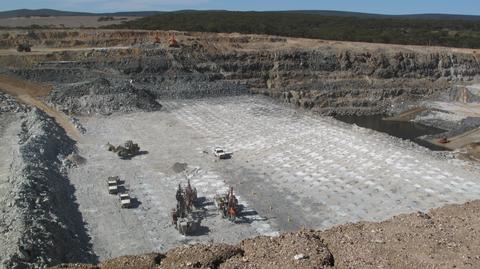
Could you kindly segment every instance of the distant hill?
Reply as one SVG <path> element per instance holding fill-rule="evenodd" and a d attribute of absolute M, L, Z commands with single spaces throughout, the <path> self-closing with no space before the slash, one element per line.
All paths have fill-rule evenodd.
<path fill-rule="evenodd" d="M 169 12 L 148 11 L 140 12 L 96 13 L 70 12 L 47 9 L 33 10 L 24 9 L 0 12 L 0 18 L 20 16 L 122 16 L 139 17 L 139 19 L 123 22 L 119 24 L 108 26 L 102 25 L 98 27 L 124 29 L 173 30 L 186 31 L 211 32 L 235 32 L 249 34 L 262 34 L 334 40 L 416 45 L 461 47 L 468 48 L 480 48 L 480 16 L 443 14 L 386 15 L 338 11 L 304 10 L 261 12 L 242 12 L 219 10 L 202 11 L 188 10 Z"/>
<path fill-rule="evenodd" d="M 386 19 L 408 19 L 431 20 L 455 20 L 480 21 L 480 16 L 472 15 L 443 14 L 416 14 L 394 15 L 387 15 L 370 13 L 350 12 L 339 11 L 319 10 L 293 10 L 291 11 L 279 11 L 285 13 L 295 13 L 312 14 L 326 16 L 354 17 L 361 18 Z"/>
<path fill-rule="evenodd" d="M 17 9 L 19 10 L 4 11 L 0 11 L 0 18 L 23 17 L 38 17 L 61 16 L 136 16 L 141 17 L 150 16 L 161 13 L 157 11 L 148 11 L 126 12 L 104 13 L 97 13 L 77 12 L 63 11 L 51 9 L 38 9 L 34 10 L 28 9 Z"/>
<path fill-rule="evenodd" d="M 410 19 L 433 20 L 453 20 L 480 21 L 480 16 L 470 15 L 442 14 L 417 14 L 395 15 L 388 15 L 368 13 L 338 11 L 322 10 L 293 10 L 291 11 L 281 11 L 259 12 L 257 13 L 283 13 L 306 14 L 310 14 L 326 16 L 353 17 L 362 18 L 369 18 L 384 19 L 388 18 L 395 19 Z M 52 16 L 135 16 L 144 17 L 164 13 L 213 13 L 217 13 L 230 12 L 226 10 L 208 10 L 204 11 L 192 10 L 181 10 L 173 12 L 151 11 L 120 12 L 108 13 L 97 13 L 79 12 L 63 11 L 51 9 L 16 9 L 18 10 L 4 11 L 0 11 L 0 18 L 37 16 L 41 17 Z"/>
<path fill-rule="evenodd" d="M 391 16 L 371 14 L 328 11 L 293 11 L 271 12 L 242 12 L 220 11 L 181 11 L 179 12 L 165 12 L 112 26 L 110 28 L 116 28 L 210 32 L 235 32 L 249 34 L 262 34 L 347 41 L 354 41 L 380 43 L 405 44 L 475 48 L 480 48 L 480 16 L 440 15 L 434 14 Z"/>

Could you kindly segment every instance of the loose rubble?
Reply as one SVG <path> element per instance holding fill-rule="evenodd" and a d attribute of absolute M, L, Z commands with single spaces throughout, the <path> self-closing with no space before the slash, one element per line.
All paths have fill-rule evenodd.
<path fill-rule="evenodd" d="M 6 268 L 39 268 L 68 261 L 77 261 L 81 262 L 96 261 L 95 256 L 91 253 L 87 235 L 84 229 L 81 215 L 78 211 L 73 194 L 73 189 L 62 171 L 63 158 L 74 151 L 74 143 L 56 123 L 43 112 L 37 109 L 32 109 L 32 111 L 26 114 L 21 126 L 22 130 L 19 134 L 18 149 L 12 157 L 9 180 L 11 193 L 1 199 L 10 206 L 8 210 L 2 214 L 0 225 L 4 229 L 2 233 L 4 239 L 1 248 L 8 248 L 14 251 L 8 257 L 4 257 L 3 264 Z"/>
<path fill-rule="evenodd" d="M 0 91 L 0 113 L 13 112 L 25 112 L 29 111 L 29 107 L 17 102 L 14 98 L 7 94 Z"/>
<path fill-rule="evenodd" d="M 82 83 L 60 85 L 47 97 L 47 101 L 61 111 L 71 114 L 85 114 L 90 115 L 94 114 L 107 115 L 116 112 L 153 111 L 161 109 L 161 105 L 155 101 L 155 97 L 150 93 L 143 89 L 137 88 L 127 82 L 115 82 L 104 79 L 99 79 L 94 81 Z"/>

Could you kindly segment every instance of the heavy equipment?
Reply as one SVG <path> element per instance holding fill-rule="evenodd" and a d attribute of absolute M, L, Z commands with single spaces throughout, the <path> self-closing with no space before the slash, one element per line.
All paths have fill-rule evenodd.
<path fill-rule="evenodd" d="M 442 138 L 438 140 L 438 143 L 442 144 L 446 144 L 450 142 L 447 137 L 442 137 Z"/>
<path fill-rule="evenodd" d="M 31 52 L 31 47 L 27 42 L 23 42 L 21 43 L 17 43 L 17 48 L 15 49 L 19 52 Z"/>
<path fill-rule="evenodd" d="M 125 142 L 123 146 L 120 145 L 116 147 L 107 142 L 107 146 L 108 150 L 118 154 L 117 155 L 121 158 L 124 159 L 132 158 L 140 153 L 140 148 L 138 144 L 134 143 L 130 140 L 129 140 Z"/>
<path fill-rule="evenodd" d="M 169 47 L 179 47 L 179 43 L 177 42 L 175 33 L 174 33 L 171 35 L 170 36 L 168 40 L 168 43 Z"/>
<path fill-rule="evenodd" d="M 238 215 L 239 211 L 238 200 L 234 194 L 233 187 L 230 187 L 229 191 L 224 195 L 217 195 L 214 197 L 215 203 L 222 216 L 222 217 L 227 218 L 231 221 L 235 221 Z"/>
<path fill-rule="evenodd" d="M 196 189 L 192 187 L 189 180 L 188 181 L 187 185 L 184 189 L 179 183 L 176 194 L 177 206 L 171 210 L 172 223 L 181 235 L 190 235 L 195 233 L 200 227 L 201 222 L 201 218 L 198 213 L 195 209 L 197 202 L 197 193 Z"/>
<path fill-rule="evenodd" d="M 154 44 L 160 44 L 161 42 L 160 36 L 159 32 L 156 32 L 155 37 Z"/>

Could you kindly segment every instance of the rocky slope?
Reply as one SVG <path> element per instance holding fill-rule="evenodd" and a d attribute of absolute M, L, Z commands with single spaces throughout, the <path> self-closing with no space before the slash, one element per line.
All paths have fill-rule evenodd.
<path fill-rule="evenodd" d="M 26 112 L 30 109 L 28 107 L 22 104 L 19 104 L 14 98 L 9 95 L 2 92 L 0 92 L 0 113 L 15 112 Z"/>
<path fill-rule="evenodd" d="M 265 94 L 289 103 L 326 114 L 376 114 L 392 112 L 403 102 L 411 103 L 434 96 L 449 89 L 454 82 L 478 79 L 480 68 L 475 51 L 444 48 L 387 45 L 311 40 L 249 35 L 189 33 L 178 33 L 178 38 L 182 45 L 180 48 L 169 48 L 164 45 L 152 44 L 154 32 L 140 31 L 98 31 L 94 34 L 81 31 L 42 31 L 30 33 L 32 42 L 41 46 L 63 46 L 65 51 L 49 51 L 45 54 L 39 53 L 13 59 L 11 55 L 2 56 L 0 60 L 10 67 L 6 72 L 15 73 L 25 78 L 60 85 L 59 89 L 69 90 L 61 84 L 95 80 L 106 75 L 120 81 L 132 81 L 136 87 L 152 93 L 157 98 L 180 98 L 240 94 L 249 92 Z M 125 46 L 114 49 L 86 49 L 87 45 L 99 47 L 103 44 Z M 72 106 L 59 100 L 59 105 Z M 165 40 L 168 33 L 160 32 Z M 14 34 L 9 32 L 9 37 L 15 40 Z M 5 41 L 4 48 L 12 45 Z"/>
<path fill-rule="evenodd" d="M 2 231 L 2 245 L 0 249 L 2 260 L 1 268 L 36 268 L 68 261 L 95 261 L 95 256 L 91 253 L 82 219 L 76 205 L 72 187 L 64 175 L 64 169 L 68 162 L 65 157 L 74 151 L 74 143 L 56 123 L 43 112 L 37 109 L 33 109 L 25 114 L 18 137 L 18 145 L 13 153 L 7 186 L 8 192 L 0 198 L 2 206 L 2 214 L 0 218 L 0 227 Z"/>

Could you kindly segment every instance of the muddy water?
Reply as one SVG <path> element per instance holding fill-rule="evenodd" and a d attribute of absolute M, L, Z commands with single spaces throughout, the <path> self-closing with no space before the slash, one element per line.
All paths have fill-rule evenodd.
<path fill-rule="evenodd" d="M 388 121 L 383 120 L 384 116 L 380 115 L 376 115 L 374 116 L 335 116 L 336 119 L 350 124 L 355 124 L 362 127 L 371 129 L 404 139 L 410 140 L 420 145 L 435 151 L 440 151 L 445 149 L 432 144 L 418 138 L 419 137 L 425 135 L 431 135 L 444 132 L 444 130 L 412 122 Z"/>

